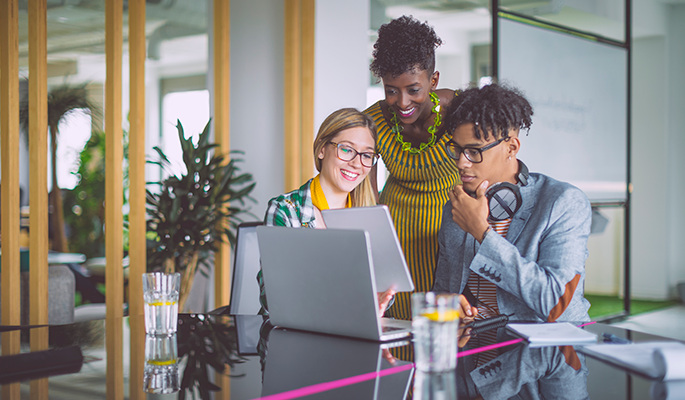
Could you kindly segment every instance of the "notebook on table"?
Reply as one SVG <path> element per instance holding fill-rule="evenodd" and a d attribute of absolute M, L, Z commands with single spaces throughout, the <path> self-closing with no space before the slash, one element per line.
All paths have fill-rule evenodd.
<path fill-rule="evenodd" d="M 327 228 L 365 230 L 369 233 L 371 245 L 373 263 L 377 288 L 384 291 L 392 287 L 399 292 L 410 292 L 414 290 L 413 282 L 391 217 L 387 206 L 382 205 L 367 207 L 358 207 L 323 210 L 322 215 Z"/>
<path fill-rule="evenodd" d="M 509 323 L 506 328 L 515 334 L 524 338 L 528 341 L 530 347 L 556 346 L 565 345 L 584 345 L 597 343 L 597 337 L 594 333 L 587 331 L 568 322 L 554 322 L 552 323 Z"/>
<path fill-rule="evenodd" d="M 379 341 L 394 340 L 409 336 L 411 332 L 411 322 L 378 317 L 378 299 L 368 233 L 360 230 L 318 229 L 274 227 L 260 226 L 257 231 L 263 275 L 271 322 L 276 326 Z"/>

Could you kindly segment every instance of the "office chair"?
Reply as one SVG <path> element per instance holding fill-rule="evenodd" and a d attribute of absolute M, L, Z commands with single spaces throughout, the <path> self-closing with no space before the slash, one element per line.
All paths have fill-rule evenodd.
<path fill-rule="evenodd" d="M 256 315 L 260 309 L 259 294 L 259 287 L 256 277 L 260 267 L 259 249 L 256 232 L 256 227 L 263 224 L 262 222 L 244 222 L 239 225 L 237 229 L 233 268 L 233 274 L 230 298 L 229 313 L 233 315 Z"/>

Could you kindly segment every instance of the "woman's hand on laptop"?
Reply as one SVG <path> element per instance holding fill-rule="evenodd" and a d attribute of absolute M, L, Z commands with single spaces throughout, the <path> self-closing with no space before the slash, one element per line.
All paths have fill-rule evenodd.
<path fill-rule="evenodd" d="M 391 288 L 385 291 L 377 293 L 378 297 L 379 311 L 379 317 L 382 317 L 387 309 L 395 294 L 394 288 Z"/>

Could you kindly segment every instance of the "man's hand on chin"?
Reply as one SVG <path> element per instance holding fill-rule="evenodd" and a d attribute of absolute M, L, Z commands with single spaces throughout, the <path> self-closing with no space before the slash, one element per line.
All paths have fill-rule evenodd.
<path fill-rule="evenodd" d="M 452 208 L 452 220 L 456 223 L 465 231 L 469 233 L 479 241 L 482 241 L 485 232 L 489 227 L 487 220 L 488 212 L 489 214 L 488 204 L 485 193 L 489 185 L 489 181 L 485 180 L 477 187 L 475 199 L 464 190 L 463 185 L 457 185 L 448 193 Z"/>

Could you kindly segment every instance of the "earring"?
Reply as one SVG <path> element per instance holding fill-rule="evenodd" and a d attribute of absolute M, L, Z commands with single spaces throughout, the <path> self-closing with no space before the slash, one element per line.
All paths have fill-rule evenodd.
<path fill-rule="evenodd" d="M 508 158 L 508 160 L 511 160 L 512 159 L 510 155 Z"/>

